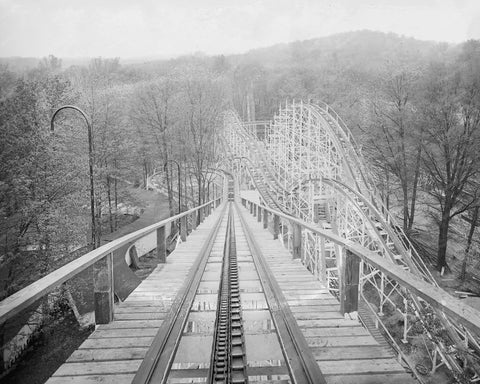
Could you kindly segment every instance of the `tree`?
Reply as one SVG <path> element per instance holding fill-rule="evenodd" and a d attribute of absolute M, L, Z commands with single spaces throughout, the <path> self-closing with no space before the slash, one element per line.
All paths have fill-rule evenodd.
<path fill-rule="evenodd" d="M 245 121 L 252 121 L 256 120 L 257 112 L 257 103 L 259 88 L 263 85 L 265 72 L 263 67 L 260 65 L 252 62 L 251 64 L 239 65 L 235 70 L 233 74 L 233 101 L 236 108 Z"/>
<path fill-rule="evenodd" d="M 78 169 L 73 162 L 59 161 L 60 146 L 58 141 L 50 134 L 49 125 L 50 113 L 57 103 L 69 103 L 74 96 L 69 82 L 57 74 L 45 73 L 35 70 L 22 79 L 18 79 L 12 92 L 0 102 L 0 130 L 2 138 L 0 146 L 0 209 L 2 220 L 0 224 L 1 242 L 0 254 L 7 255 L 4 266 L 11 271 L 6 290 L 12 292 L 24 282 L 13 273 L 16 264 L 22 265 L 21 256 L 25 251 L 32 248 L 37 258 L 36 272 L 46 273 L 52 265 L 59 250 L 67 246 L 71 239 L 63 236 L 72 226 L 70 221 L 62 219 L 61 211 L 66 201 L 79 189 L 76 179 Z"/>
<path fill-rule="evenodd" d="M 183 113 L 178 120 L 179 128 L 185 148 L 186 160 L 192 170 L 198 189 L 197 203 L 201 205 L 205 200 L 209 181 L 205 176 L 208 168 L 215 167 L 218 159 L 217 135 L 219 135 L 220 115 L 225 108 L 224 99 L 224 85 L 222 77 L 215 77 L 211 72 L 190 68 L 188 67 L 182 80 L 181 109 Z"/>
<path fill-rule="evenodd" d="M 414 220 L 420 171 L 423 137 L 423 124 L 419 119 L 416 106 L 413 97 L 416 91 L 415 83 L 419 80 L 416 73 L 402 70 L 386 76 L 381 83 L 378 97 L 372 100 L 372 108 L 373 112 L 371 129 L 369 129 L 368 142 L 370 149 L 370 155 L 377 168 L 381 169 L 388 179 L 393 179 L 398 182 L 402 194 L 403 216 L 403 227 L 405 231 L 411 230 Z"/>
<path fill-rule="evenodd" d="M 477 199 L 477 195 L 466 199 L 463 193 L 468 185 L 478 176 L 480 161 L 480 154 L 478 150 L 480 143 L 480 71 L 472 71 L 467 68 L 472 66 L 470 62 L 463 60 L 455 71 L 443 64 L 434 64 L 429 69 L 424 97 L 425 101 L 423 111 L 425 118 L 425 140 L 422 153 L 423 165 L 431 186 L 429 193 L 438 202 L 440 214 L 439 224 L 437 269 L 441 270 L 447 266 L 446 259 L 449 225 L 452 218 L 464 212 L 472 206 Z"/>
<path fill-rule="evenodd" d="M 134 102 L 132 106 L 131 115 L 132 120 L 137 124 L 137 128 L 142 139 L 143 165 L 146 180 L 149 177 L 148 173 L 155 173 L 155 169 L 163 169 L 165 164 L 169 161 L 170 153 L 168 146 L 169 141 L 172 135 L 171 126 L 173 102 L 175 96 L 178 91 L 178 84 L 169 76 L 155 79 L 150 82 L 139 87 L 136 93 Z M 170 214 L 173 215 L 175 211 L 175 207 L 173 203 L 173 198 L 171 176 L 167 169 L 165 172 L 167 184 Z"/>

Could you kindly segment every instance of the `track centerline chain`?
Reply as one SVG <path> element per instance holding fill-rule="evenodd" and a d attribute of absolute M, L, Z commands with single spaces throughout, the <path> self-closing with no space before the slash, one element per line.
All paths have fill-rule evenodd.
<path fill-rule="evenodd" d="M 209 373 L 209 383 L 221 383 L 244 384 L 248 383 L 246 352 L 243 328 L 240 294 L 234 225 L 232 204 L 230 203 L 227 230 L 227 235 L 225 240 L 223 260 L 219 291 L 219 299 L 217 307 L 217 315 L 215 325 L 214 337 L 211 361 Z"/>

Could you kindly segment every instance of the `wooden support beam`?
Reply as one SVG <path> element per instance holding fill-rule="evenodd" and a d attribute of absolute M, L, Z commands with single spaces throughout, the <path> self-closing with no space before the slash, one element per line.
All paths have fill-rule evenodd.
<path fill-rule="evenodd" d="M 292 224 L 293 228 L 293 257 L 294 259 L 301 258 L 302 246 L 302 227 L 299 225 L 294 223 Z"/>
<path fill-rule="evenodd" d="M 251 201 L 250 203 L 250 214 L 254 215 L 253 214 L 254 205 Z"/>
<path fill-rule="evenodd" d="M 200 208 L 198 211 L 199 215 L 199 224 L 203 222 L 204 218 L 204 208 Z"/>
<path fill-rule="evenodd" d="M 347 249 L 345 252 L 343 267 L 341 271 L 343 279 L 339 279 L 344 287 L 340 290 L 341 294 L 340 302 L 342 315 L 348 314 L 356 318 L 358 311 L 358 298 L 359 292 L 358 288 L 359 284 L 359 274 L 360 258 Z"/>
<path fill-rule="evenodd" d="M 257 206 L 255 203 L 253 206 L 253 216 L 256 217 L 257 215 Z"/>
<path fill-rule="evenodd" d="M 320 251 L 318 263 L 318 268 L 319 278 L 320 282 L 326 285 L 327 284 L 326 267 L 326 257 L 325 238 L 321 236 L 320 241 Z M 330 287 L 325 287 L 328 288 Z"/>
<path fill-rule="evenodd" d="M 93 265 L 94 289 L 95 324 L 107 324 L 113 321 L 113 308 L 114 304 L 113 289 L 113 253 L 109 253 Z"/>
<path fill-rule="evenodd" d="M 192 211 L 192 228 L 193 230 L 197 228 L 197 219 L 198 211 L 194 211 L 193 213 Z"/>
<path fill-rule="evenodd" d="M 262 209 L 259 205 L 258 207 L 257 218 L 257 222 L 261 222 L 262 218 Z"/>
<path fill-rule="evenodd" d="M 167 249 L 166 245 L 165 226 L 164 226 L 157 228 L 157 256 L 159 259 L 159 263 L 165 263 L 166 261 L 166 253 Z"/>
<path fill-rule="evenodd" d="M 278 215 L 274 214 L 273 219 L 273 237 L 275 240 L 278 239 L 280 223 L 280 219 Z"/>
<path fill-rule="evenodd" d="M 131 261 L 131 267 L 132 265 L 134 269 L 138 269 L 140 264 L 137 250 L 135 244 L 133 244 L 128 250 L 130 259 Z"/>
<path fill-rule="evenodd" d="M 263 228 L 266 229 L 268 228 L 268 212 L 265 208 L 263 211 Z"/>
<path fill-rule="evenodd" d="M 180 218 L 180 233 L 181 239 L 184 243 L 186 241 L 187 235 L 187 217 L 186 215 Z"/>

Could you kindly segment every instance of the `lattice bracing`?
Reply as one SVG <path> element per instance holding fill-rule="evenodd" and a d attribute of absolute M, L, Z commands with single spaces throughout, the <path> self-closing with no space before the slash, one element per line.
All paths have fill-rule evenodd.
<path fill-rule="evenodd" d="M 420 277 L 433 285 L 437 285 L 428 269 L 390 212 L 386 209 L 350 130 L 333 109 L 323 103 L 313 105 L 300 102 L 291 102 L 283 105 L 271 122 L 257 122 L 242 123 L 234 112 L 228 112 L 225 116 L 225 140 L 231 167 L 243 187 L 256 189 L 259 193 L 262 204 L 319 226 L 382 256 L 392 263 Z M 360 280 L 361 298 L 367 299 L 365 292 L 373 289 L 378 295 L 378 300 L 374 306 L 367 302 L 367 306 L 375 309 L 375 316 L 380 323 L 384 308 L 389 306 L 404 316 L 404 342 L 409 336 L 413 323 L 421 323 L 432 352 L 432 367 L 437 367 L 437 357 L 451 369 L 458 372 L 462 371 L 462 365 L 448 350 L 454 344 L 458 351 L 466 346 L 480 352 L 477 339 L 466 330 L 457 328 L 441 313 L 431 308 L 373 266 L 362 263 Z M 333 293 L 338 293 L 339 269 L 344 249 L 305 229 L 302 234 L 302 259 L 307 268 L 330 288 Z M 449 338 L 450 347 L 432 335 L 424 316 L 426 312 L 433 313 L 442 324 Z M 292 249 L 292 239 L 290 235 L 280 237 L 287 248 Z"/>

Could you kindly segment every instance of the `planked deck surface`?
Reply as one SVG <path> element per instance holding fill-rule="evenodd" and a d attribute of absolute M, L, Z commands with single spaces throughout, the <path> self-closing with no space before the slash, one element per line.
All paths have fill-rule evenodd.
<path fill-rule="evenodd" d="M 262 226 L 244 207 L 240 207 L 248 225 L 251 229 L 266 260 L 282 291 L 284 296 L 302 331 L 328 384 L 408 384 L 417 382 L 399 363 L 390 348 L 380 344 L 358 320 L 346 319 L 340 314 L 340 304 L 302 264 L 300 260 L 293 260 L 291 255 L 278 240 L 273 240 L 273 235 Z"/>
<path fill-rule="evenodd" d="M 293 260 L 288 251 L 253 217 L 242 207 L 242 211 L 294 315 L 313 354 L 329 384 L 384 384 L 408 384 L 416 382 L 398 362 L 390 349 L 376 340 L 357 320 L 346 319 L 339 313 L 339 302 L 306 269 L 299 260 Z M 137 288 L 124 302 L 116 306 L 114 323 L 99 326 L 92 334 L 66 361 L 46 383 L 51 384 L 69 383 L 73 384 L 86 383 L 126 384 L 131 382 L 182 284 L 221 210 L 217 208 L 168 258 L 166 264 L 160 264 Z M 258 320 L 247 317 L 245 323 L 247 333 L 251 324 L 253 333 L 259 333 L 252 328 Z M 254 294 L 259 290 L 256 285 L 246 289 L 243 295 Z M 206 280 L 202 292 L 207 296 L 213 292 Z M 254 376 L 256 367 L 251 367 L 249 373 Z M 243 237 L 238 239 L 239 244 L 246 242 Z M 244 256 L 241 250 L 241 257 L 249 256 L 247 250 Z M 250 345 L 251 352 L 257 350 Z M 193 316 L 201 316 L 200 311 Z M 260 345 L 256 339 L 255 345 Z"/>
<path fill-rule="evenodd" d="M 122 384 L 131 382 L 163 320 L 192 265 L 221 211 L 220 206 L 194 231 L 188 237 L 186 242 L 179 244 L 175 251 L 170 254 L 165 264 L 159 264 L 155 270 L 134 290 L 126 300 L 115 307 L 114 321 L 107 325 L 100 325 L 51 377 L 46 384 L 76 384 L 83 383 Z"/>

